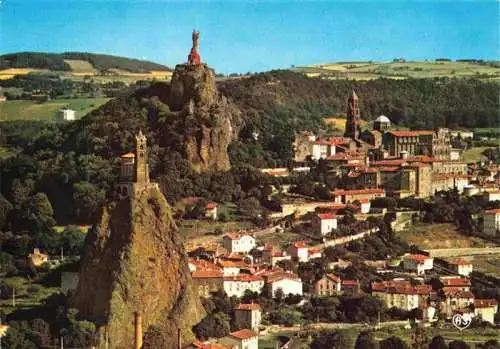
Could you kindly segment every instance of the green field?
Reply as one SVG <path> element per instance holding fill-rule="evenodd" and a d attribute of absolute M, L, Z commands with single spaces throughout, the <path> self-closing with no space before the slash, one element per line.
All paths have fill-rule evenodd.
<path fill-rule="evenodd" d="M 481 161 L 482 153 L 487 149 L 492 147 L 473 147 L 473 148 L 466 150 L 462 155 L 462 160 L 468 163 L 473 162 Z"/>
<path fill-rule="evenodd" d="M 469 62 L 441 62 L 430 61 L 426 62 L 359 62 L 353 63 L 347 62 L 318 64 L 309 66 L 292 68 L 292 70 L 305 73 L 310 76 L 320 76 L 331 79 L 345 79 L 368 80 L 382 77 L 395 79 L 416 78 L 453 77 L 476 77 L 500 81 L 500 68 L 489 65 Z"/>
<path fill-rule="evenodd" d="M 43 120 L 50 121 L 55 120 L 55 113 L 62 108 L 69 108 L 76 111 L 76 117 L 80 118 L 95 109 L 107 102 L 110 98 L 82 98 L 80 99 L 59 99 L 53 100 L 43 103 L 39 103 L 35 101 L 20 100 L 12 101 L 7 101 L 0 104 L 0 121 L 25 120 Z"/>

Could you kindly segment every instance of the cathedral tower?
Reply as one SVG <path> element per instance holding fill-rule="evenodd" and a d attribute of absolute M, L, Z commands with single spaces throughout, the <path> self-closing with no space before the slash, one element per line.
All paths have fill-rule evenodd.
<path fill-rule="evenodd" d="M 346 119 L 345 137 L 349 137 L 353 139 L 358 139 L 360 132 L 360 128 L 359 124 L 360 118 L 360 114 L 358 97 L 353 90 L 351 95 L 348 100 Z"/>
<path fill-rule="evenodd" d="M 137 136 L 136 134 L 136 158 L 135 156 L 136 164 L 136 170 L 135 183 L 149 183 L 149 173 L 147 153 L 147 139 L 145 135 L 140 130 Z"/>

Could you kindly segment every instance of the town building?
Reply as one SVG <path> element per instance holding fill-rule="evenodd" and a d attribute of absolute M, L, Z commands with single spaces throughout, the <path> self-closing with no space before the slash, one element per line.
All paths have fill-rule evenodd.
<path fill-rule="evenodd" d="M 389 152 L 389 156 L 399 156 L 401 152 L 405 151 L 410 155 L 431 155 L 432 153 L 434 131 L 413 131 L 389 130 L 383 134 L 382 138 L 383 146 Z"/>
<path fill-rule="evenodd" d="M 234 309 L 235 325 L 237 329 L 242 329 L 246 328 L 251 330 L 257 333 L 259 332 L 259 327 L 261 323 L 262 313 L 260 305 L 255 303 L 249 304 L 240 304 Z"/>
<path fill-rule="evenodd" d="M 307 262 L 309 259 L 309 248 L 305 242 L 303 241 L 299 241 L 294 243 L 289 246 L 287 251 L 290 256 L 291 256 L 293 260 L 295 260 L 299 262 Z"/>
<path fill-rule="evenodd" d="M 64 121 L 74 121 L 76 118 L 76 114 L 75 110 L 70 109 L 66 108 L 62 108 L 64 109 L 60 109 L 57 114 L 59 120 Z"/>
<path fill-rule="evenodd" d="M 234 332 L 227 336 L 219 339 L 219 343 L 225 344 L 229 344 L 234 345 L 236 349 L 258 349 L 258 335 L 253 331 L 249 329 L 243 329 L 238 331 Z"/>
<path fill-rule="evenodd" d="M 195 341 L 183 349 L 234 349 L 237 347 L 231 344 L 226 344 L 212 343 L 209 341 L 203 342 L 199 341 Z"/>
<path fill-rule="evenodd" d="M 217 203 L 209 202 L 208 204 L 207 202 L 205 209 L 205 217 L 212 220 L 217 220 L 218 218 L 218 207 Z"/>
<path fill-rule="evenodd" d="M 492 202 L 493 201 L 500 201 L 500 190 L 491 190 L 489 191 L 485 191 L 484 194 L 484 198 L 488 201 Z"/>
<path fill-rule="evenodd" d="M 496 313 L 498 312 L 498 302 L 494 299 L 474 299 L 474 315 L 480 317 L 482 321 L 486 321 L 492 324 L 495 324 L 494 318 Z"/>
<path fill-rule="evenodd" d="M 262 252 L 262 261 L 272 266 L 273 268 L 279 261 L 286 260 L 291 260 L 291 256 L 285 251 L 281 251 L 270 245 L 266 245 L 268 246 L 265 246 Z"/>
<path fill-rule="evenodd" d="M 228 277 L 224 277 L 223 282 L 223 288 L 227 295 L 230 297 L 234 296 L 241 297 L 243 296 L 246 290 L 254 292 L 260 293 L 264 284 L 264 280 L 261 276 L 255 275 L 251 275 L 241 274 L 237 276 Z"/>
<path fill-rule="evenodd" d="M 34 248 L 33 253 L 28 254 L 28 258 L 32 265 L 36 267 L 42 266 L 43 264 L 48 262 L 49 257 L 48 255 L 41 252 L 40 252 L 39 248 Z"/>
<path fill-rule="evenodd" d="M 354 295 L 358 295 L 360 292 L 360 285 L 358 280 L 342 280 L 341 285 L 341 290 L 342 294 L 354 296 Z"/>
<path fill-rule="evenodd" d="M 386 197 L 385 189 L 379 189 L 375 188 L 373 189 L 365 189 L 345 190 L 341 189 L 337 190 L 331 192 L 332 197 L 334 202 L 347 204 L 348 203 L 353 203 L 354 201 L 367 200 L 365 199 L 371 200 L 380 197 Z"/>
<path fill-rule="evenodd" d="M 375 119 L 373 126 L 374 130 L 376 130 L 380 132 L 384 132 L 390 130 L 391 126 L 391 122 L 389 118 L 384 115 L 381 115 Z"/>
<path fill-rule="evenodd" d="M 455 276 L 441 276 L 440 279 L 443 285 L 443 289 L 450 288 L 455 290 L 466 291 L 470 291 L 471 283 L 469 279 Z"/>
<path fill-rule="evenodd" d="M 240 261 L 224 260 L 221 259 L 217 261 L 217 266 L 219 266 L 222 272 L 224 277 L 231 276 L 236 276 L 240 274 L 241 269 L 246 267 L 245 263 L 242 261 Z"/>
<path fill-rule="evenodd" d="M 462 258 L 456 258 L 458 259 L 452 261 L 448 263 L 450 269 L 454 271 L 456 273 L 460 275 L 468 277 L 472 272 L 473 270 L 473 264 L 468 261 Z"/>
<path fill-rule="evenodd" d="M 440 303 L 441 311 L 445 316 L 447 318 L 451 318 L 455 313 L 460 312 L 469 312 L 472 305 L 474 305 L 474 295 L 469 291 L 464 291 L 457 287 L 447 287 L 442 289 L 444 298 Z"/>
<path fill-rule="evenodd" d="M 303 295 L 303 287 L 301 279 L 297 275 L 290 273 L 277 271 L 263 276 L 265 280 L 268 288 L 269 295 L 274 297 L 279 289 L 283 292 L 285 296 L 290 294 L 297 295 Z"/>
<path fill-rule="evenodd" d="M 433 269 L 433 258 L 431 257 L 419 254 L 412 254 L 414 255 L 409 255 L 404 258 L 403 263 L 403 268 L 410 272 L 414 272 L 418 275 L 422 275 L 425 274 L 425 271 Z"/>
<path fill-rule="evenodd" d="M 223 237 L 223 245 L 226 250 L 231 253 L 236 253 L 240 252 L 247 253 L 255 247 L 256 243 L 255 238 L 248 234 L 244 233 L 226 233 Z"/>
<path fill-rule="evenodd" d="M 392 280 L 372 283 L 371 288 L 373 296 L 382 300 L 388 308 L 395 307 L 404 310 L 409 311 L 415 308 L 423 308 L 427 303 L 427 298 L 431 295 L 432 289 L 430 285 L 412 285 L 410 281 L 401 279 L 394 279 Z"/>
<path fill-rule="evenodd" d="M 205 298 L 210 297 L 211 292 L 215 292 L 223 289 L 223 275 L 222 271 L 218 270 L 198 270 L 191 273 L 191 275 L 194 287 L 200 297 L 204 297 Z"/>
<path fill-rule="evenodd" d="M 328 235 L 332 230 L 337 229 L 337 218 L 335 214 L 329 213 L 323 213 L 321 214 L 317 214 L 313 217 L 312 222 L 312 228 L 314 233 L 318 235 L 323 236 Z"/>
<path fill-rule="evenodd" d="M 339 295 L 341 292 L 341 281 L 339 277 L 335 275 L 331 274 L 325 274 L 322 278 L 315 282 L 313 291 L 314 295 L 319 296 L 328 296 Z"/>
<path fill-rule="evenodd" d="M 494 210 L 489 210 L 485 211 L 483 218 L 483 233 L 487 235 L 495 237 L 499 235 L 500 231 L 500 209 L 492 209 Z"/>

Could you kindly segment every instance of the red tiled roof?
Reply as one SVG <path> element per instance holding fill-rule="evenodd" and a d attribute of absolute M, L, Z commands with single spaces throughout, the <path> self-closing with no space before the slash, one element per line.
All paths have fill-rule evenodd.
<path fill-rule="evenodd" d="M 336 219 L 336 215 L 332 213 L 325 213 L 321 214 L 318 214 L 319 219 L 323 220 L 330 219 Z"/>
<path fill-rule="evenodd" d="M 206 204 L 206 209 L 209 209 L 207 210 L 213 209 L 217 207 L 217 203 L 213 203 L 211 202 Z"/>
<path fill-rule="evenodd" d="M 365 158 L 363 156 L 359 154 L 341 153 L 337 153 L 334 155 L 332 155 L 326 158 L 326 160 L 361 160 Z"/>
<path fill-rule="evenodd" d="M 391 166 L 382 166 L 384 167 L 379 167 L 380 172 L 397 172 L 399 169 L 399 167 Z"/>
<path fill-rule="evenodd" d="M 221 271 L 211 270 L 199 270 L 192 272 L 191 276 L 193 277 L 191 278 L 221 278 L 223 277 L 223 273 Z"/>
<path fill-rule="evenodd" d="M 419 263 L 423 263 L 425 260 L 430 259 L 431 259 L 431 257 L 420 254 L 414 254 L 406 257 L 407 259 L 412 260 Z"/>
<path fill-rule="evenodd" d="M 366 189 L 345 190 L 341 189 L 337 190 L 331 192 L 332 195 L 353 195 L 374 194 L 381 194 L 385 193 L 385 189 L 373 188 L 368 188 Z"/>
<path fill-rule="evenodd" d="M 135 154 L 130 152 L 128 153 L 124 153 L 126 154 L 121 155 L 121 158 L 135 158 Z"/>
<path fill-rule="evenodd" d="M 333 281 L 338 282 L 340 281 L 340 278 L 337 276 L 333 274 L 326 274 L 325 277 L 326 277 Z"/>
<path fill-rule="evenodd" d="M 244 329 L 237 331 L 230 334 L 233 337 L 243 340 L 252 338 L 257 336 L 257 334 L 251 330 L 247 329 Z"/>
<path fill-rule="evenodd" d="M 457 258 L 457 259 L 451 262 L 450 263 L 450 264 L 457 265 L 470 265 L 472 264 L 468 261 L 462 258 Z"/>
<path fill-rule="evenodd" d="M 409 131 L 403 130 L 398 131 L 397 130 L 387 131 L 397 137 L 411 137 L 423 135 L 433 135 L 434 133 L 434 131 L 430 130 L 407 130 Z"/>
<path fill-rule="evenodd" d="M 257 275 L 252 275 L 240 274 L 242 275 L 228 277 L 224 277 L 224 281 L 244 282 L 248 282 L 263 281 L 263 279 L 261 276 Z"/>
<path fill-rule="evenodd" d="M 497 303 L 496 299 L 475 299 L 474 302 L 474 306 L 477 308 L 484 308 L 493 307 L 498 305 L 498 301 Z"/>
<path fill-rule="evenodd" d="M 296 242 L 292 245 L 296 248 L 307 248 L 307 244 L 303 241 L 298 241 Z"/>
<path fill-rule="evenodd" d="M 362 198 L 357 200 L 358 201 L 361 203 L 369 203 L 370 201 L 370 200 L 366 198 Z"/>
<path fill-rule="evenodd" d="M 488 215 L 496 215 L 500 214 L 500 209 L 491 209 L 493 210 L 489 210 L 485 211 L 485 214 Z"/>
<path fill-rule="evenodd" d="M 234 348 L 234 346 L 225 344 L 211 343 L 204 343 L 197 341 L 192 344 L 196 349 L 230 349 Z"/>
<path fill-rule="evenodd" d="M 342 280 L 342 285 L 351 286 L 356 286 L 360 283 L 356 280 Z"/>
<path fill-rule="evenodd" d="M 217 262 L 221 267 L 226 268 L 240 268 L 245 267 L 247 266 L 245 262 L 240 261 L 220 260 Z"/>
<path fill-rule="evenodd" d="M 259 304 L 257 303 L 253 303 L 249 304 L 240 304 L 234 309 L 239 310 L 260 310 L 261 308 Z"/>
<path fill-rule="evenodd" d="M 320 253 L 322 251 L 318 248 L 309 248 L 309 255 Z"/>
<path fill-rule="evenodd" d="M 457 277 L 458 278 L 441 278 L 441 282 L 443 283 L 444 287 L 459 287 L 470 286 L 471 284 L 469 280 L 465 278 L 461 278 Z"/>
<path fill-rule="evenodd" d="M 267 274 L 266 276 L 266 280 L 268 283 L 272 283 L 280 281 L 286 279 L 298 281 L 302 281 L 298 275 L 292 273 L 280 271 L 275 271 L 275 272 Z"/>
<path fill-rule="evenodd" d="M 241 233 L 229 232 L 224 235 L 224 237 L 227 237 L 232 240 L 238 240 L 242 238 L 244 236 L 250 236 L 249 234 L 245 233 Z"/>

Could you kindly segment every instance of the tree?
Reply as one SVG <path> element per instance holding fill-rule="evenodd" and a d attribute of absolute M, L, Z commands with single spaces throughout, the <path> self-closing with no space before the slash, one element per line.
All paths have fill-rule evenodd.
<path fill-rule="evenodd" d="M 44 320 L 40 318 L 37 318 L 31 321 L 31 328 L 33 332 L 34 341 L 37 347 L 43 347 L 51 345 L 51 340 L 50 325 Z"/>
<path fill-rule="evenodd" d="M 470 346 L 463 341 L 459 340 L 454 340 L 449 343 L 449 349 L 470 349 Z"/>
<path fill-rule="evenodd" d="M 74 203 L 76 210 L 76 215 L 79 222 L 86 223 L 93 222 L 100 207 L 105 200 L 105 191 L 97 186 L 89 182 L 85 181 L 74 183 L 73 188 L 73 197 Z"/>
<path fill-rule="evenodd" d="M 358 336 L 355 343 L 355 349 L 380 349 L 379 343 L 375 340 L 372 332 L 370 331 L 362 331 Z"/>
<path fill-rule="evenodd" d="M 1 233 L 2 229 L 6 223 L 9 213 L 13 208 L 13 207 L 7 199 L 0 193 L 0 231 Z"/>
<path fill-rule="evenodd" d="M 154 325 L 150 325 L 144 335 L 142 349 L 165 349 L 167 345 L 165 337 L 163 331 L 158 327 Z"/>
<path fill-rule="evenodd" d="M 302 317 L 302 313 L 291 308 L 286 308 L 286 307 L 278 310 L 274 312 L 270 313 L 270 318 L 272 323 L 279 324 L 287 326 L 291 326 L 301 324 L 303 320 Z"/>
<path fill-rule="evenodd" d="M 206 340 L 211 337 L 214 337 L 218 338 L 226 336 L 230 333 L 230 327 L 229 322 L 231 317 L 224 313 L 219 312 L 207 315 L 200 323 L 193 327 L 193 331 L 198 339 L 202 340 Z"/>
<path fill-rule="evenodd" d="M 240 201 L 238 205 L 241 212 L 243 214 L 250 217 L 257 217 L 261 210 L 260 202 L 254 197 L 249 197 Z"/>
<path fill-rule="evenodd" d="M 279 288 L 275 291 L 274 295 L 274 299 L 278 305 L 281 305 L 285 297 L 285 295 L 282 289 L 280 288 Z"/>
<path fill-rule="evenodd" d="M 84 242 L 85 238 L 85 234 L 76 226 L 67 226 L 60 235 L 58 241 L 59 247 L 63 247 L 65 254 L 80 255 L 83 249 Z"/>
<path fill-rule="evenodd" d="M 2 343 L 6 348 L 11 349 L 36 349 L 36 345 L 31 340 L 31 331 L 27 322 L 23 321 L 11 321 L 9 323 L 9 327 L 4 338 L 2 338 Z"/>
<path fill-rule="evenodd" d="M 348 347 L 347 341 L 342 332 L 326 330 L 320 332 L 319 336 L 312 342 L 310 348 L 313 349 L 343 349 Z"/>
<path fill-rule="evenodd" d="M 428 349 L 448 349 L 448 346 L 442 336 L 438 335 L 438 336 L 433 337 L 430 344 L 429 345 Z"/>
<path fill-rule="evenodd" d="M 397 337 L 393 336 L 379 342 L 380 346 L 380 349 L 408 349 L 408 347 L 404 341 Z"/>

